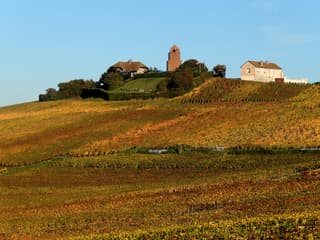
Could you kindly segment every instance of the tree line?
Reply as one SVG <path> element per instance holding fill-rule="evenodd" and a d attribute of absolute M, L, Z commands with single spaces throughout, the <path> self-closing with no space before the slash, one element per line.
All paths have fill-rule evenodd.
<path fill-rule="evenodd" d="M 210 72 L 205 64 L 195 59 L 189 59 L 182 64 L 175 72 L 164 72 L 160 71 L 156 68 L 150 68 L 148 73 L 138 74 L 131 78 L 127 75 L 120 72 L 116 68 L 111 67 L 101 74 L 100 80 L 96 82 L 92 80 L 77 79 L 66 82 L 58 83 L 58 90 L 51 88 L 47 89 L 45 94 L 39 94 L 39 101 L 46 101 L 64 99 L 69 98 L 80 97 L 85 89 L 86 93 L 90 92 L 95 94 L 98 91 L 92 91 L 95 89 L 99 89 L 109 91 L 119 88 L 125 84 L 126 82 L 140 78 L 154 78 L 161 77 L 165 79 L 159 83 L 156 89 L 158 96 L 167 97 L 172 97 L 183 94 L 198 86 L 211 77 L 220 77 L 224 78 L 226 75 L 226 65 L 216 65 Z M 119 99 L 123 99 L 120 96 Z"/>

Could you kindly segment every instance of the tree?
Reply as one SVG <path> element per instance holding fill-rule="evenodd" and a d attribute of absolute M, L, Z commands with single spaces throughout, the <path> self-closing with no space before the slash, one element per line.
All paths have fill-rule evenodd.
<path fill-rule="evenodd" d="M 107 90 L 112 90 L 117 88 L 121 86 L 125 83 L 122 74 L 119 72 L 114 72 L 110 71 L 110 72 L 107 71 L 101 75 L 99 82 L 98 82 L 101 87 Z"/>
<path fill-rule="evenodd" d="M 177 71 L 184 71 L 188 70 L 191 71 L 194 77 L 197 77 L 201 75 L 201 73 L 208 72 L 208 70 L 207 66 L 203 63 L 202 63 L 195 59 L 190 59 L 188 60 L 187 60 L 179 67 Z"/>
<path fill-rule="evenodd" d="M 58 84 L 59 89 L 59 93 L 63 98 L 76 97 L 81 95 L 83 89 L 95 88 L 96 87 L 96 83 L 92 80 L 75 79 L 67 82 L 63 82 Z"/>
<path fill-rule="evenodd" d="M 168 83 L 167 87 L 172 89 L 173 88 L 177 88 L 185 90 L 183 91 L 188 91 L 192 89 L 194 87 L 193 76 L 191 69 L 186 69 L 188 70 L 180 71 L 176 71 L 173 76 Z"/>
<path fill-rule="evenodd" d="M 157 85 L 156 90 L 159 92 L 163 92 L 163 93 L 167 92 L 167 90 L 168 80 L 166 79 L 167 80 L 163 80 Z"/>
<path fill-rule="evenodd" d="M 225 65 L 221 65 L 220 64 L 216 65 L 213 69 L 213 73 L 214 77 L 218 77 L 225 78 L 226 74 L 226 67 Z"/>

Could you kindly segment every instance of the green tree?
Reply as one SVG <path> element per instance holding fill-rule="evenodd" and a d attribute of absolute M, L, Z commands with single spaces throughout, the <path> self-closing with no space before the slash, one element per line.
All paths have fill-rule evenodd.
<path fill-rule="evenodd" d="M 108 72 L 103 73 L 100 78 L 99 83 L 99 85 L 103 88 L 107 90 L 112 90 L 117 88 L 121 86 L 125 83 L 122 74 L 119 72 L 110 72 L 106 71 Z"/>
<path fill-rule="evenodd" d="M 63 82 L 58 84 L 59 90 L 59 94 L 64 98 L 75 97 L 80 96 L 84 88 L 85 89 L 94 88 L 96 87 L 96 83 L 92 80 L 75 79 L 67 82 Z"/>
<path fill-rule="evenodd" d="M 213 74 L 216 78 L 217 77 L 225 78 L 226 74 L 226 66 L 224 65 L 219 65 L 221 64 L 217 65 L 213 68 Z"/>
<path fill-rule="evenodd" d="M 166 93 L 167 91 L 168 80 L 166 79 L 167 80 L 162 80 L 157 86 L 157 91 L 160 92 Z"/>
<path fill-rule="evenodd" d="M 188 60 L 187 60 L 179 67 L 177 71 L 191 71 L 193 75 L 193 77 L 197 77 L 201 75 L 201 73 L 209 72 L 207 66 L 203 63 L 202 63 L 195 59 L 190 59 Z"/>
<path fill-rule="evenodd" d="M 174 88 L 179 89 L 183 89 L 184 91 L 188 91 L 192 89 L 194 87 L 193 74 L 191 70 L 189 69 L 185 69 L 184 71 L 180 70 L 175 72 L 174 75 L 168 83 L 167 87 L 171 89 Z"/>

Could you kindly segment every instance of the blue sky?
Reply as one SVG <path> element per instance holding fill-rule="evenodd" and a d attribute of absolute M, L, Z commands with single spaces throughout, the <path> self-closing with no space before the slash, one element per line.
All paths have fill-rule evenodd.
<path fill-rule="evenodd" d="M 173 44 L 177 44 L 181 50 L 183 60 L 194 58 L 205 62 L 210 69 L 217 64 L 226 64 L 228 77 L 239 77 L 241 64 L 248 60 L 266 60 L 278 63 L 283 69 L 287 77 L 308 77 L 311 82 L 320 81 L 320 33 L 319 29 L 320 17 L 320 1 L 314 0 L 299 1 L 295 0 L 203 0 L 193 1 L 163 0 L 159 1 L 133 0 L 112 1 L 100 0 L 0 0 L 0 106 L 37 100 L 39 93 L 44 93 L 47 88 L 56 87 L 59 82 L 80 78 L 98 80 L 101 74 L 111 65 L 120 60 L 138 60 L 150 66 L 165 70 L 168 51 Z"/>

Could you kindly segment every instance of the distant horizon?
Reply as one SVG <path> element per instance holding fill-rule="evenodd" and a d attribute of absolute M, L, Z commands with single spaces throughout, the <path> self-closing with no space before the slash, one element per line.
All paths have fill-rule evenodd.
<path fill-rule="evenodd" d="M 161 70 L 166 70 L 166 63 L 170 47 L 176 45 L 180 48 L 182 60 L 195 59 L 205 63 L 210 71 L 216 64 L 225 64 L 227 68 L 227 77 L 234 78 L 240 77 L 240 65 L 249 60 L 276 62 L 283 69 L 285 76 L 293 78 L 308 78 L 310 83 L 320 81 L 320 70 L 318 58 L 320 54 L 320 34 L 317 30 L 320 19 L 318 12 L 320 2 L 311 0 L 302 5 L 298 1 L 252 0 L 239 1 L 229 0 L 222 2 L 205 0 L 196 4 L 188 2 L 181 3 L 166 0 L 153 2 L 143 0 L 108 3 L 102 0 L 85 1 L 79 0 L 45 2 L 38 0 L 15 0 L 0 3 L 0 28 L 3 36 L 0 40 L 1 62 L 0 80 L 2 84 L 0 98 L 0 107 L 37 100 L 39 94 L 44 93 L 47 88 L 57 88 L 58 83 L 76 79 L 92 79 L 96 81 L 107 68 L 118 61 L 126 61 L 130 59 L 140 61 L 150 67 L 156 67 Z"/>

